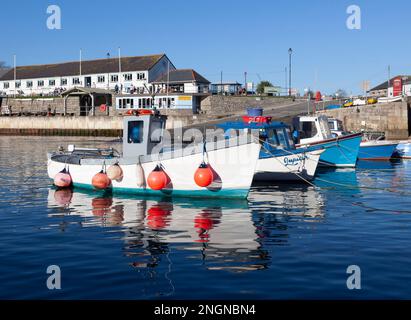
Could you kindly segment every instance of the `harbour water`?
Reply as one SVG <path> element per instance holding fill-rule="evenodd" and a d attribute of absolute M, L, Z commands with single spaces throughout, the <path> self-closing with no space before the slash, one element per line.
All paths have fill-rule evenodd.
<path fill-rule="evenodd" d="M 361 163 L 357 169 L 331 170 L 321 171 L 314 183 L 317 187 L 307 185 L 253 186 L 248 201 L 169 199 L 136 197 L 130 198 L 95 192 L 54 190 L 46 174 L 46 152 L 66 144 L 90 145 L 90 139 L 67 137 L 3 137 L 0 142 L 0 298 L 5 299 L 288 299 L 372 299 L 411 298 L 411 162 L 379 162 Z M 46 285 L 48 275 L 46 271 L 49 265 L 58 265 L 61 271 L 61 290 L 49 290 Z M 348 290 L 346 283 L 349 276 L 346 271 L 351 264 L 361 268 L 361 290 Z M 106 146 L 108 139 L 97 139 L 91 142 L 96 146 Z"/>

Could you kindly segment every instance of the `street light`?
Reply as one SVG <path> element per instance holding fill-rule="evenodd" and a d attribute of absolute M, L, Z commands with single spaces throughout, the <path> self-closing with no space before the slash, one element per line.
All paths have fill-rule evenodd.
<path fill-rule="evenodd" d="M 293 52 L 292 48 L 290 48 L 288 49 L 289 57 L 289 96 L 291 96 L 291 60 L 292 52 Z"/>

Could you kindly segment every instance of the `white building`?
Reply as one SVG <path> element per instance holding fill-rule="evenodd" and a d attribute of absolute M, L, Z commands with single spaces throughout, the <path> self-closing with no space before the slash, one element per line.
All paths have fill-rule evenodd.
<path fill-rule="evenodd" d="M 411 96 L 411 76 L 407 75 L 399 75 L 394 77 L 389 80 L 389 87 L 388 84 L 388 80 L 376 86 L 368 91 L 368 95 L 372 97 L 393 97 L 402 95 Z M 388 96 L 387 93 L 387 86 L 388 88 Z"/>
<path fill-rule="evenodd" d="M 175 70 L 175 66 L 171 62 L 165 54 L 154 55 L 114 58 L 99 59 L 95 60 L 69 62 L 53 64 L 24 66 L 19 66 L 15 69 L 11 69 L 0 77 L 0 91 L 7 95 L 31 96 L 46 95 L 55 95 L 63 91 L 76 87 L 87 87 L 112 90 L 118 88 L 121 93 L 136 92 L 141 94 L 149 92 L 151 83 L 169 70 Z"/>
<path fill-rule="evenodd" d="M 148 108 L 165 109 L 191 109 L 193 113 L 197 113 L 200 107 L 201 100 L 209 95 L 209 88 L 210 82 L 193 69 L 175 69 L 162 74 L 156 79 L 150 82 L 152 92 L 139 94 L 129 94 L 121 95 L 116 97 L 116 106 L 117 110 L 132 109 L 144 109 Z"/>

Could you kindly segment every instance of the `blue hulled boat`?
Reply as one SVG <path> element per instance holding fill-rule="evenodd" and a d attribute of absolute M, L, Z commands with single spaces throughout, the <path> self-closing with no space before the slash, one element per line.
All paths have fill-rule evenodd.
<path fill-rule="evenodd" d="M 392 158 L 394 153 L 395 153 L 398 142 L 384 140 L 383 141 L 384 137 L 383 133 L 369 133 L 365 133 L 363 136 L 363 141 L 361 141 L 358 156 L 358 160 L 388 160 Z M 331 118 L 327 120 L 332 133 L 340 137 L 346 135 L 343 129 L 342 122 L 337 119 Z"/>
<path fill-rule="evenodd" d="M 322 147 L 326 150 L 321 154 L 320 161 L 320 166 L 341 167 L 355 167 L 363 134 L 360 133 L 348 134 L 337 136 L 331 132 L 328 122 L 328 118 L 322 115 L 320 116 L 300 116 L 293 119 L 294 132 L 298 132 L 299 143 L 296 148 L 301 148 L 309 146 L 318 146 Z"/>

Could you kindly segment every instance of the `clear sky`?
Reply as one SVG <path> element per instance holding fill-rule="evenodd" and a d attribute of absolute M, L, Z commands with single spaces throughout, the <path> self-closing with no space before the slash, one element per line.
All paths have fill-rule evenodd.
<path fill-rule="evenodd" d="M 373 86 L 387 79 L 387 66 L 391 65 L 391 74 L 411 74 L 411 59 L 410 24 L 411 0 L 370 0 L 296 1 L 256 0 L 238 1 L 218 0 L 188 1 L 145 0 L 123 1 L 119 0 L 105 1 L 72 0 L 68 1 L 19 0 L 9 1 L 2 0 L 0 4 L 0 27 L 1 33 L 0 60 L 13 65 L 13 54 L 17 54 L 17 65 L 38 64 L 77 60 L 82 47 L 84 60 L 105 57 L 108 51 L 114 57 L 120 45 L 122 55 L 138 55 L 166 53 L 178 68 L 193 68 L 211 81 L 218 81 L 223 70 L 223 80 L 244 82 L 244 71 L 248 72 L 248 80 L 258 82 L 260 78 L 281 86 L 285 86 L 285 68 L 288 64 L 288 47 L 293 48 L 292 85 L 301 91 L 308 87 L 332 94 L 338 87 L 354 94 L 361 92 L 361 82 L 368 79 Z M 361 8 L 361 30 L 350 30 L 346 27 L 347 7 L 353 3 Z M 60 6 L 62 30 L 51 30 L 47 28 L 47 7 L 53 4 Z"/>

